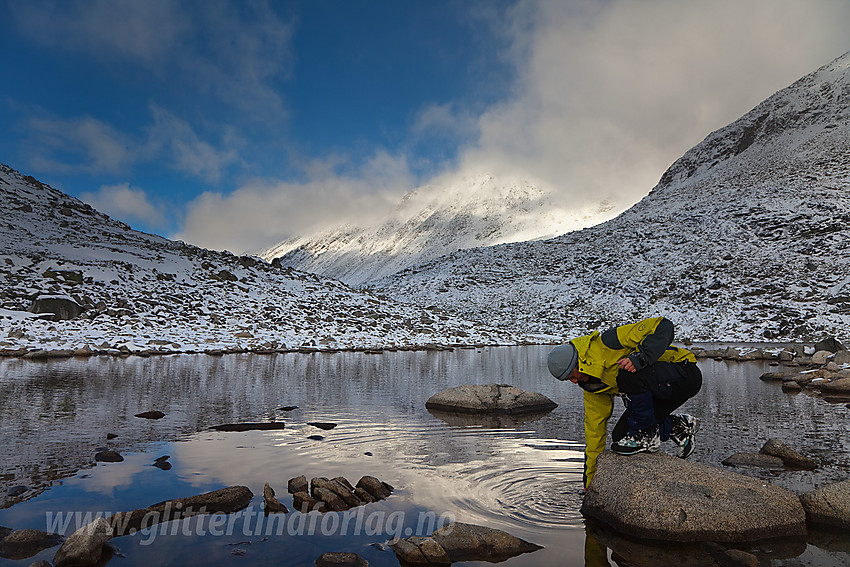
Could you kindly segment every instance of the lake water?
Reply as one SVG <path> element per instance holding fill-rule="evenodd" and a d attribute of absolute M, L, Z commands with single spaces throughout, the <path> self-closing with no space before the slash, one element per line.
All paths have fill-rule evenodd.
<path fill-rule="evenodd" d="M 586 526 L 580 514 L 583 425 L 580 390 L 550 378 L 544 362 L 550 347 L 510 347 L 411 352 L 207 356 L 193 355 L 125 359 L 102 357 L 41 362 L 0 360 L 0 526 L 71 532 L 90 514 L 119 512 L 234 485 L 247 485 L 256 495 L 250 507 L 217 527 L 200 518 L 162 524 L 142 533 L 112 540 L 120 552 L 109 565 L 310 565 L 325 551 L 357 552 L 375 566 L 399 564 L 384 543 L 395 535 L 426 535 L 447 519 L 499 528 L 545 548 L 507 561 L 507 566 L 713 565 L 699 546 L 660 546 L 624 539 L 598 526 Z M 723 459 L 739 450 L 757 452 L 766 439 L 776 437 L 823 464 L 816 472 L 739 471 L 761 477 L 798 493 L 850 477 L 850 409 L 803 394 L 784 394 L 777 383 L 762 383 L 757 376 L 773 368 L 762 362 L 736 363 L 703 360 L 704 389 L 682 409 L 703 420 L 692 460 L 720 467 Z M 291 510 L 287 479 L 298 476 L 344 476 L 354 484 L 362 475 L 373 475 L 396 487 L 389 499 L 360 508 L 347 517 L 339 513 L 262 516 L 262 487 L 267 481 Z M 550 396 L 560 407 L 536 420 L 456 418 L 429 414 L 424 401 L 441 389 L 468 383 L 507 383 Z M 805 541 L 767 542 L 753 548 L 766 565 L 850 565 L 850 535 L 815 532 Z M 228 433 L 209 431 L 213 424 L 273 420 L 285 421 L 283 430 Z M 126 457 L 122 463 L 94 463 L 94 452 L 108 446 Z M 52 560 L 55 548 L 23 560 L 0 559 L 1 564 L 26 565 L 39 559 Z M 166 413 L 160 421 L 132 417 L 149 409 Z M 169 454 L 170 471 L 152 466 L 156 458 Z M 307 424 L 316 421 L 337 423 L 328 432 Z M 10 497 L 9 488 L 25 485 L 25 493 Z M 623 411 L 618 401 L 614 419 Z"/>

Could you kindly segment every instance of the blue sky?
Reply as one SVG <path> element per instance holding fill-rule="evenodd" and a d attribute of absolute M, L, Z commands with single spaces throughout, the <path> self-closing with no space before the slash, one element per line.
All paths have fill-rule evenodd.
<path fill-rule="evenodd" d="M 738 117 L 767 96 L 850 49 L 850 2 L 769 0 L 699 2 L 610 0 L 480 0 L 144 1 L 0 0 L 0 49 L 5 56 L 0 104 L 0 161 L 91 203 L 136 228 L 216 248 L 248 252 L 327 225 L 356 221 L 389 209 L 406 191 L 447 176 L 481 172 L 529 176 L 572 203 L 597 195 L 633 202 L 650 190 L 668 165 L 707 134 Z"/>

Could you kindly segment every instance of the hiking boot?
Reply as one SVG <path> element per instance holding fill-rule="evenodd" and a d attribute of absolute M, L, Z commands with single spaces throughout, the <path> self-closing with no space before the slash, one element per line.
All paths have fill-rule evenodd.
<path fill-rule="evenodd" d="M 670 439 L 675 442 L 678 447 L 677 457 L 685 459 L 693 453 L 695 436 L 699 429 L 699 420 L 691 415 L 681 414 L 681 415 L 671 415 L 672 425 Z"/>
<path fill-rule="evenodd" d="M 659 451 L 661 446 L 661 442 L 657 424 L 644 429 L 629 433 L 617 442 L 612 444 L 611 449 L 614 452 L 623 455 L 630 455 L 643 452 L 648 453 L 653 453 Z"/>

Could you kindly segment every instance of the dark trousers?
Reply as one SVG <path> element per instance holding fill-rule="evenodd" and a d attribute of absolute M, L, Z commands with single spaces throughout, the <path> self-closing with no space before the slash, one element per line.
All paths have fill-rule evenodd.
<path fill-rule="evenodd" d="M 671 413 L 700 391 L 702 383 L 702 374 L 696 364 L 691 362 L 674 363 L 658 362 L 634 373 L 622 370 L 618 373 L 617 384 L 626 405 L 626 410 L 614 427 L 611 440 L 618 442 L 627 434 L 656 424 L 660 425 L 659 432 L 662 440 L 668 440 L 672 423 L 669 417 Z"/>

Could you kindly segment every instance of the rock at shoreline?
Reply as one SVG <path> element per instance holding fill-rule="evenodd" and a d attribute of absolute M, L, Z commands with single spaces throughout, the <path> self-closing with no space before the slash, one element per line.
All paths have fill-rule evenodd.
<path fill-rule="evenodd" d="M 337 552 L 327 552 L 316 559 L 315 563 L 316 567 L 368 567 L 369 563 L 364 559 L 355 553 Z"/>
<path fill-rule="evenodd" d="M 163 418 L 166 415 L 162 412 L 157 410 L 148 411 L 136 414 L 133 416 L 140 418 L 156 420 Z"/>
<path fill-rule="evenodd" d="M 826 486 L 805 494 L 800 497 L 801 502 L 810 523 L 845 529 L 850 529 L 850 479 Z"/>
<path fill-rule="evenodd" d="M 287 513 L 289 512 L 288 508 L 275 497 L 275 492 L 268 483 L 265 483 L 263 492 L 265 509 L 266 513 Z"/>
<path fill-rule="evenodd" d="M 761 454 L 777 457 L 781 459 L 786 466 L 799 469 L 808 470 L 815 470 L 818 464 L 813 460 L 800 454 L 778 439 L 769 439 L 763 446 L 760 451 Z"/>
<path fill-rule="evenodd" d="M 12 560 L 19 560 L 31 557 L 43 550 L 58 545 L 62 540 L 62 536 L 33 529 L 24 529 L 13 531 L 6 528 L 0 528 L 0 557 Z"/>
<path fill-rule="evenodd" d="M 823 383 L 820 387 L 821 392 L 842 393 L 850 394 L 850 377 L 836 379 L 829 382 Z"/>
<path fill-rule="evenodd" d="M 54 556 L 54 563 L 56 567 L 75 567 L 94 566 L 102 559 L 104 545 L 113 537 L 113 527 L 108 521 L 102 517 L 76 531 L 67 539 Z"/>
<path fill-rule="evenodd" d="M 740 542 L 787 536 L 802 536 L 806 534 L 805 513 L 797 497 L 786 490 L 759 480 L 724 470 L 686 461 L 664 454 L 641 454 L 625 457 L 606 451 L 598 458 L 597 471 L 587 490 L 581 511 L 583 515 L 604 522 L 620 532 L 638 538 L 685 542 L 692 541 Z"/>
<path fill-rule="evenodd" d="M 845 349 L 843 345 L 839 341 L 833 337 L 827 337 L 814 345 L 814 351 L 826 351 L 830 353 L 830 354 L 838 352 Z"/>
<path fill-rule="evenodd" d="M 322 422 L 309 422 L 306 424 L 324 430 L 329 430 L 334 429 L 337 425 L 336 423 Z"/>
<path fill-rule="evenodd" d="M 742 466 L 759 467 L 769 469 L 785 469 L 785 463 L 778 457 L 764 454 L 756 453 L 739 452 L 723 460 L 722 464 L 726 466 L 734 466 L 738 467 Z"/>
<path fill-rule="evenodd" d="M 236 423 L 211 426 L 210 429 L 225 432 L 241 432 L 255 430 L 277 430 L 286 428 L 284 422 L 260 422 L 256 423 Z"/>
<path fill-rule="evenodd" d="M 554 409 L 558 405 L 547 397 L 539 393 L 525 391 L 506 384 L 490 384 L 488 385 L 464 385 L 444 390 L 432 396 L 426 403 L 426 408 L 451 412 L 494 413 L 504 413 L 508 414 L 544 411 Z"/>
<path fill-rule="evenodd" d="M 227 514 L 236 512 L 249 506 L 254 494 L 245 486 L 232 486 L 218 490 L 186 498 L 164 501 L 145 508 L 116 514 L 107 518 L 112 526 L 114 537 L 135 533 L 142 528 L 175 519 L 186 518 L 198 515 L 222 513 Z"/>

